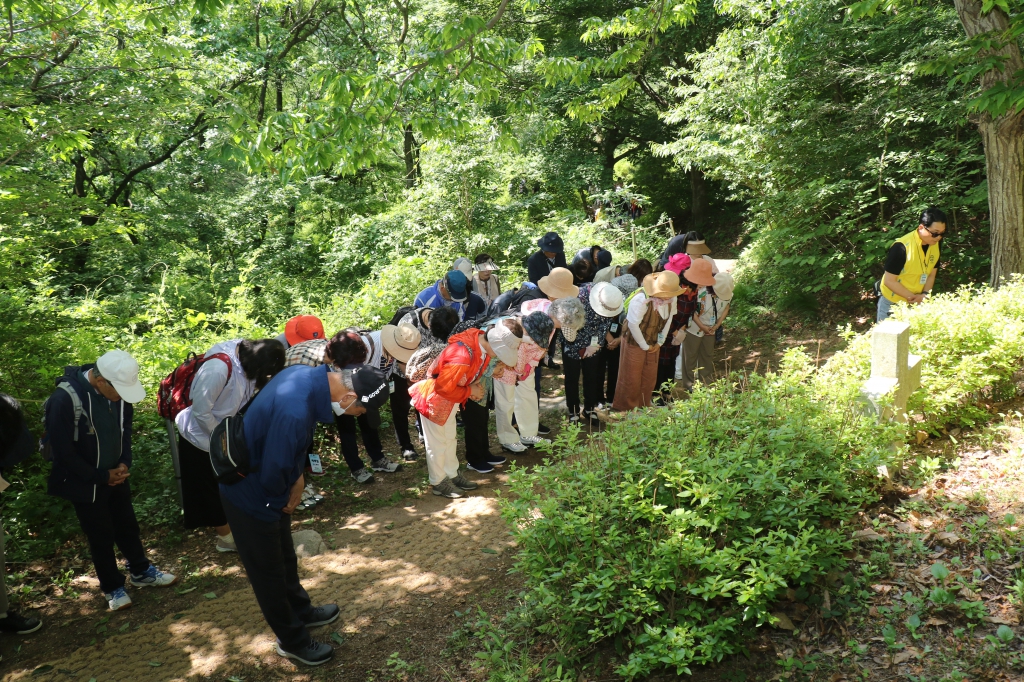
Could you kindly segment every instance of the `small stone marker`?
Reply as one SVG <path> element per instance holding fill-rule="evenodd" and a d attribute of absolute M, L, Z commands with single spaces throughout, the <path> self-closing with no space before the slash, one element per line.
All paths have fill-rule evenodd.
<path fill-rule="evenodd" d="M 292 533 L 293 544 L 295 549 L 296 554 L 299 558 L 320 555 L 326 548 L 325 544 L 320 534 L 313 530 L 310 529 L 297 531 Z"/>
<path fill-rule="evenodd" d="M 907 400 L 911 393 L 921 386 L 921 357 L 909 354 L 909 323 L 892 320 L 886 320 L 877 324 L 872 331 L 872 354 L 871 377 L 861 388 L 861 396 L 880 419 L 888 419 L 894 417 L 902 421 L 907 419 L 906 408 Z M 880 402 L 888 396 L 892 396 L 891 408 L 883 407 Z"/>

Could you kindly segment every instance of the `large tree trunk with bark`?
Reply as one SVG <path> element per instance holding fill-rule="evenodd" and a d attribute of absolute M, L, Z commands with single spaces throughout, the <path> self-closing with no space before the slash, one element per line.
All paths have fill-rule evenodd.
<path fill-rule="evenodd" d="M 978 120 L 979 130 L 983 139 L 986 161 L 989 197 L 991 241 L 991 285 L 997 287 L 1015 273 L 1024 272 L 1024 113 L 1012 110 L 997 117 L 983 112 Z M 1006 35 L 1010 25 L 1009 17 L 997 7 L 986 14 L 982 14 L 982 0 L 955 0 L 956 8 L 968 38 L 988 34 L 995 40 L 993 48 L 981 54 L 981 58 L 996 57 L 1002 59 L 1002 69 L 991 69 L 981 76 L 981 87 L 986 90 L 1002 83 L 1012 87 L 1015 75 L 1024 68 L 1024 60 L 1015 39 Z"/>

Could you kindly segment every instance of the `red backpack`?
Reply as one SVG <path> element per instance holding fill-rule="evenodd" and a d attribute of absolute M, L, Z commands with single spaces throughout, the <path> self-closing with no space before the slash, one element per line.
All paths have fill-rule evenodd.
<path fill-rule="evenodd" d="M 192 405 L 192 401 L 190 393 L 191 385 L 195 375 L 206 361 L 216 358 L 226 363 L 228 368 L 228 379 L 230 379 L 232 368 L 231 358 L 226 353 L 217 353 L 207 356 L 190 353 L 184 362 L 161 381 L 158 396 L 158 412 L 162 417 L 173 420 L 180 412 Z"/>

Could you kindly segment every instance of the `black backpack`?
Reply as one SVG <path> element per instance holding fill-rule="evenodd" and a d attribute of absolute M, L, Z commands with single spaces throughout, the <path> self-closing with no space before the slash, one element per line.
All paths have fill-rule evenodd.
<path fill-rule="evenodd" d="M 251 403 L 252 399 L 235 415 L 227 417 L 216 426 L 210 438 L 210 459 L 214 474 L 218 482 L 227 485 L 234 485 L 245 479 L 249 474 L 258 472 L 260 468 L 252 466 L 244 432 L 244 414 Z"/>

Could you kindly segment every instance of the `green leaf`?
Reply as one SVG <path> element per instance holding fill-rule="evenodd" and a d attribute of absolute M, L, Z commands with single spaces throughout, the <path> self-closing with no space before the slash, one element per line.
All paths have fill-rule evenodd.
<path fill-rule="evenodd" d="M 950 571 L 946 568 L 942 562 L 937 562 L 930 567 L 930 571 L 933 577 L 941 582 L 946 580 L 950 575 Z"/>
<path fill-rule="evenodd" d="M 148 665 L 152 667 L 159 667 L 163 664 L 162 663 L 158 661 L 150 661 L 149 660 Z"/>
<path fill-rule="evenodd" d="M 209 592 L 202 595 L 206 598 L 209 599 L 213 599 L 217 598 L 217 594 L 214 592 Z"/>
<path fill-rule="evenodd" d="M 480 550 L 484 553 L 493 554 L 497 554 L 499 553 L 495 550 L 491 548 L 483 548 Z"/>
<path fill-rule="evenodd" d="M 45 664 L 38 667 L 33 670 L 32 675 L 40 675 L 49 671 L 53 669 L 53 665 L 49 664 Z"/>
<path fill-rule="evenodd" d="M 340 645 L 344 643 L 345 639 L 337 632 L 332 632 L 331 639 Z"/>
<path fill-rule="evenodd" d="M 185 588 L 177 589 L 176 592 L 180 595 L 182 595 L 187 594 L 194 591 L 198 589 L 198 587 L 193 587 L 189 588 Z"/>

